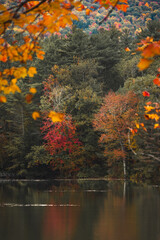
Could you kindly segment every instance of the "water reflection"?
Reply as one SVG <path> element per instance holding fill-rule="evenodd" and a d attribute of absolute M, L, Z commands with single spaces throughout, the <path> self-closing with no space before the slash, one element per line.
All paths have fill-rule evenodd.
<path fill-rule="evenodd" d="M 160 240 L 160 187 L 156 186 L 139 186 L 127 182 L 125 183 L 118 181 L 111 182 L 103 181 L 45 181 L 35 182 L 31 181 L 11 182 L 0 182 L 0 239 L 7 240 L 17 240 L 21 239 L 26 240 L 112 240 Z"/>

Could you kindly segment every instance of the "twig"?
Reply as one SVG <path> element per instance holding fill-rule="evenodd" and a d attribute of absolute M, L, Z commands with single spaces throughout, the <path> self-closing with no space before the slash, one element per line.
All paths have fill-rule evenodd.
<path fill-rule="evenodd" d="M 107 19 L 110 15 L 117 5 L 119 1 L 120 0 L 117 0 L 114 6 L 112 6 L 112 7 L 107 14 L 99 23 L 100 26 L 104 21 L 108 20 Z"/>

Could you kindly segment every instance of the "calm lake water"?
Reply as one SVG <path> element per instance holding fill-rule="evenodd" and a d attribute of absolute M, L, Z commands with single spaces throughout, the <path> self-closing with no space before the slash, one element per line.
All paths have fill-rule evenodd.
<path fill-rule="evenodd" d="M 60 181 L 0 181 L 0 240 L 160 240 L 160 186 L 139 185 L 117 181 Z"/>

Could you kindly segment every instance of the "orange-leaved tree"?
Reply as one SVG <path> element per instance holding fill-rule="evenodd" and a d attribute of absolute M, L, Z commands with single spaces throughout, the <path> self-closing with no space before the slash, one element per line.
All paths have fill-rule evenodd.
<path fill-rule="evenodd" d="M 44 54 L 40 46 L 39 41 L 42 37 L 47 37 L 48 34 L 52 34 L 59 31 L 61 28 L 65 28 L 68 25 L 72 25 L 73 20 L 78 20 L 78 11 L 85 11 L 87 15 L 93 10 L 92 6 L 86 6 L 81 3 L 81 1 L 71 0 L 39 0 L 35 1 L 27 0 L 6 0 L 4 4 L 0 4 L 0 62 L 5 63 L 3 68 L 0 72 L 0 102 L 5 103 L 7 99 L 6 95 L 11 93 L 22 92 L 18 85 L 18 80 L 27 76 L 31 78 L 37 73 L 36 68 L 32 66 L 28 67 L 28 62 L 33 60 L 34 56 L 43 60 Z M 128 0 L 104 0 L 106 1 L 96 0 L 100 7 L 104 7 L 109 10 L 108 14 L 115 8 L 126 12 L 128 5 Z M 31 88 L 25 98 L 26 102 L 30 103 L 37 89 Z M 31 116 L 35 119 L 41 116 L 36 112 Z M 19 40 L 19 35 L 21 36 Z"/>
<path fill-rule="evenodd" d="M 117 94 L 113 92 L 109 92 L 105 97 L 102 105 L 99 111 L 95 116 L 93 123 L 94 129 L 100 132 L 100 137 L 99 142 L 104 145 L 104 153 L 112 162 L 114 158 L 123 162 L 123 167 L 124 177 L 125 179 L 127 174 L 126 171 L 126 160 L 127 152 L 129 148 L 128 137 L 128 133 L 130 128 L 134 128 L 135 124 L 135 120 L 136 116 L 135 115 L 137 111 L 138 100 L 135 94 L 129 91 L 126 95 Z"/>

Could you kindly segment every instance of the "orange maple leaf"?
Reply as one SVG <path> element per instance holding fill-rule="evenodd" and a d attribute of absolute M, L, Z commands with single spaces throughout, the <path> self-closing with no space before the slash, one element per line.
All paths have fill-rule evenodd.
<path fill-rule="evenodd" d="M 40 113 L 35 111 L 35 112 L 32 113 L 32 117 L 35 121 L 37 118 L 40 118 Z"/>
<path fill-rule="evenodd" d="M 149 5 L 150 4 L 146 3 L 145 6 L 149 7 Z"/>
<path fill-rule="evenodd" d="M 8 101 L 7 100 L 5 96 L 0 96 L 0 102 L 4 103 Z"/>
<path fill-rule="evenodd" d="M 86 15 L 90 15 L 91 11 L 90 9 L 86 9 Z"/>
<path fill-rule="evenodd" d="M 138 67 L 140 71 L 142 71 L 149 67 L 150 65 L 150 64 L 154 61 L 149 59 L 143 58 L 142 58 L 138 64 Z"/>
<path fill-rule="evenodd" d="M 30 88 L 29 91 L 30 93 L 35 94 L 37 92 L 36 88 Z"/>
<path fill-rule="evenodd" d="M 129 47 L 126 47 L 125 50 L 126 51 L 128 52 L 131 51 Z"/>

